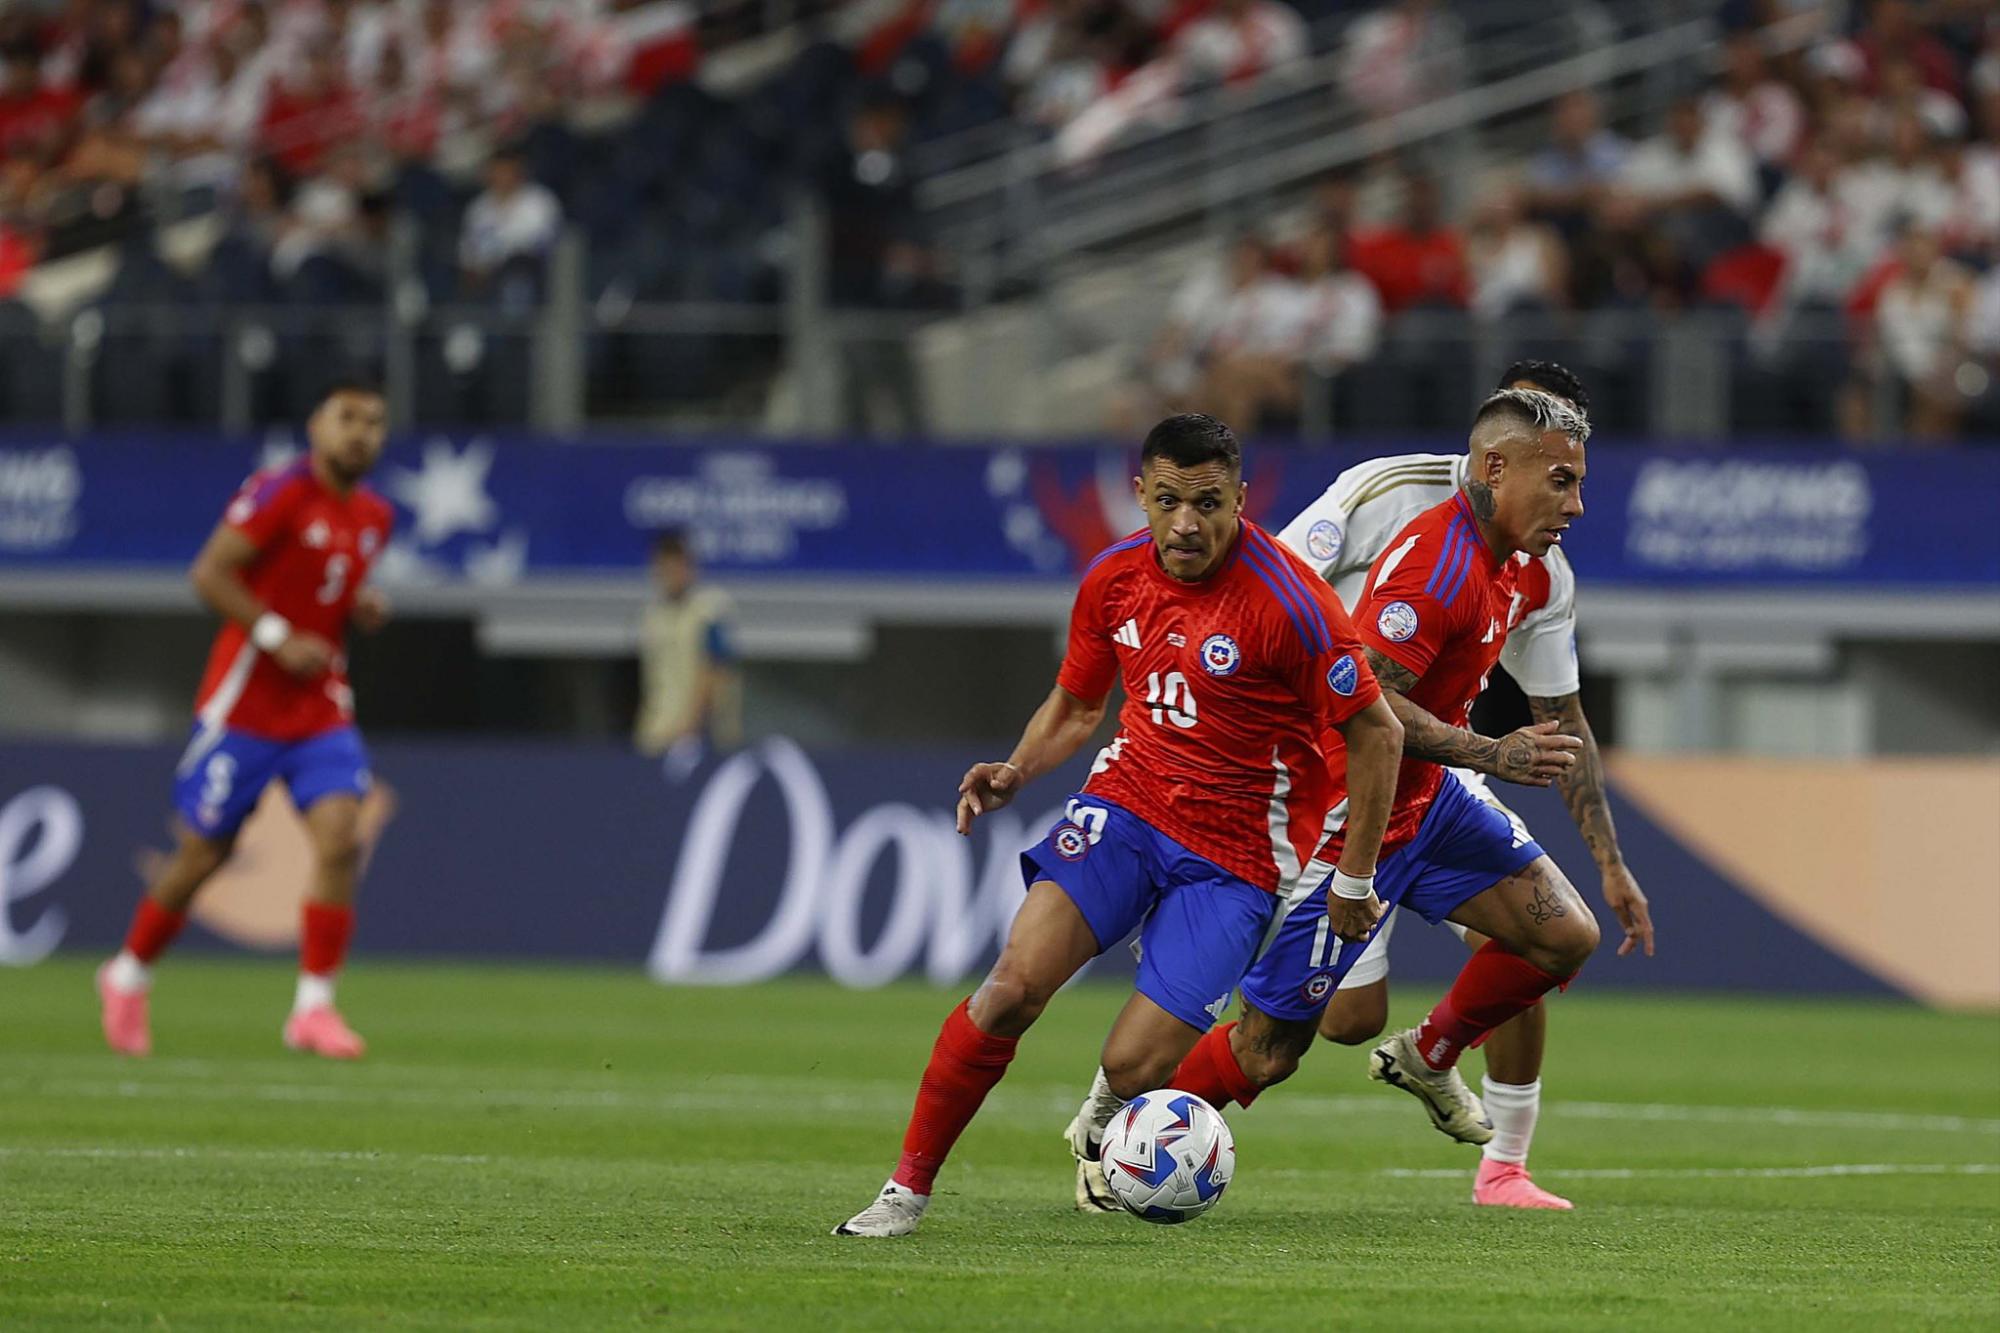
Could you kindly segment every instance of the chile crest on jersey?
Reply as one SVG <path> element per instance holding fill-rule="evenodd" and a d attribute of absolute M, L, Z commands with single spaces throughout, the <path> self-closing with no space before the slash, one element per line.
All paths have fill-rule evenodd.
<path fill-rule="evenodd" d="M 1241 664 L 1242 654 L 1236 640 L 1224 632 L 1208 635 L 1201 643 L 1198 654 L 1201 667 L 1211 676 L 1222 677 L 1234 674 Z"/>

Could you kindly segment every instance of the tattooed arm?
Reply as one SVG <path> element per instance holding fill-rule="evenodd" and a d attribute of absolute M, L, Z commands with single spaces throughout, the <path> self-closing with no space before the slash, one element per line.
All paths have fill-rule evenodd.
<path fill-rule="evenodd" d="M 1605 899 L 1623 926 L 1626 936 L 1618 951 L 1621 957 L 1640 947 L 1647 956 L 1654 954 L 1654 930 L 1650 920 L 1648 900 L 1623 860 L 1607 798 L 1602 758 L 1577 693 L 1553 697 L 1529 697 L 1530 708 L 1537 722 L 1556 724 L 1563 733 L 1580 738 L 1581 746 L 1576 763 L 1557 779 L 1557 786 L 1602 875 Z"/>
<path fill-rule="evenodd" d="M 1371 647 L 1366 656 L 1394 713 L 1404 729 L 1404 757 L 1471 769 L 1523 785 L 1548 786 L 1573 766 L 1581 741 L 1560 733 L 1557 723 L 1542 721 L 1499 738 L 1487 737 L 1446 723 L 1406 697 L 1419 681 L 1417 674 Z"/>

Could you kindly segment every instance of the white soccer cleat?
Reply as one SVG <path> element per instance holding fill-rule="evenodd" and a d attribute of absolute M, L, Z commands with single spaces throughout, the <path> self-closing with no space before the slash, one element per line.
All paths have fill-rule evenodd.
<path fill-rule="evenodd" d="M 1494 1128 L 1482 1105 L 1455 1068 L 1440 1071 L 1431 1069 L 1422 1059 L 1416 1047 L 1414 1029 L 1395 1034 L 1373 1050 L 1369 1058 L 1369 1078 L 1411 1093 L 1422 1102 L 1438 1131 L 1467 1144 L 1483 1145 L 1493 1138 Z"/>
<path fill-rule="evenodd" d="M 1091 1125 L 1080 1111 L 1064 1133 L 1064 1140 L 1074 1157 L 1076 1166 L 1075 1205 L 1077 1211 L 1089 1213 L 1115 1213 L 1124 1211 L 1123 1205 L 1111 1191 L 1103 1169 L 1097 1143 L 1092 1142 Z"/>
<path fill-rule="evenodd" d="M 911 1234 L 916 1230 L 929 1203 L 929 1196 L 918 1194 L 890 1180 L 870 1205 L 833 1230 L 833 1235 L 871 1237 L 895 1237 Z"/>

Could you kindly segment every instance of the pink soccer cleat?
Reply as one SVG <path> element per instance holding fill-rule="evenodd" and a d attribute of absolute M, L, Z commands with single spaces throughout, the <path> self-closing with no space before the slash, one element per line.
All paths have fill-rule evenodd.
<path fill-rule="evenodd" d="M 1534 1183 L 1525 1167 L 1520 1164 L 1483 1159 L 1474 1180 L 1473 1201 L 1480 1205 L 1532 1209 L 1573 1210 L 1572 1202 L 1543 1189 Z"/>
<path fill-rule="evenodd" d="M 283 1029 L 284 1044 L 290 1049 L 317 1054 L 330 1059 L 349 1060 L 359 1059 L 365 1054 L 366 1044 L 330 1006 L 319 1006 L 291 1015 Z"/>
<path fill-rule="evenodd" d="M 121 990 L 111 984 L 108 973 L 110 965 L 107 961 L 96 973 L 96 987 L 100 998 L 102 1029 L 108 1045 L 117 1053 L 143 1058 L 152 1052 L 148 1011 L 148 992 L 144 990 Z"/>

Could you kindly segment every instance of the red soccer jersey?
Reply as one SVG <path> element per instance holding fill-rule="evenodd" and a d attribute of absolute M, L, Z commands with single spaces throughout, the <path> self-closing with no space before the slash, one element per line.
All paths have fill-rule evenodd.
<path fill-rule="evenodd" d="M 1449 725 L 1464 728 L 1513 627 L 1548 602 L 1552 588 L 1546 564 L 1522 551 L 1503 561 L 1496 559 L 1482 538 L 1463 492 L 1411 519 L 1376 560 L 1356 606 L 1355 621 L 1362 644 L 1412 671 L 1419 679 L 1406 697 Z M 1384 840 L 1385 849 L 1406 843 L 1416 834 L 1443 778 L 1438 764 L 1406 757 L 1401 764 L 1395 802 Z"/>
<path fill-rule="evenodd" d="M 388 538 L 394 519 L 392 507 L 376 493 L 360 487 L 344 497 L 322 485 L 304 459 L 287 467 L 252 475 L 229 505 L 223 521 L 249 538 L 259 553 L 244 573 L 246 585 L 267 607 L 299 629 L 341 644 L 356 592 Z M 217 633 L 196 703 L 199 721 L 275 740 L 299 740 L 352 723 L 352 699 L 342 655 L 326 675 L 301 681 L 251 644 L 245 627 L 231 621 Z"/>
<path fill-rule="evenodd" d="M 1267 891 L 1289 890 L 1319 847 L 1333 788 L 1321 737 L 1380 696 L 1349 619 L 1327 585 L 1262 529 L 1246 520 L 1219 569 L 1197 584 L 1174 580 L 1159 567 L 1150 533 L 1141 532 L 1106 549 L 1085 572 L 1075 603 L 1059 686 L 1083 700 L 1102 699 L 1120 674 L 1127 685 L 1120 732 L 1098 756 L 1084 789 L 1118 804 L 1201 857 Z"/>

